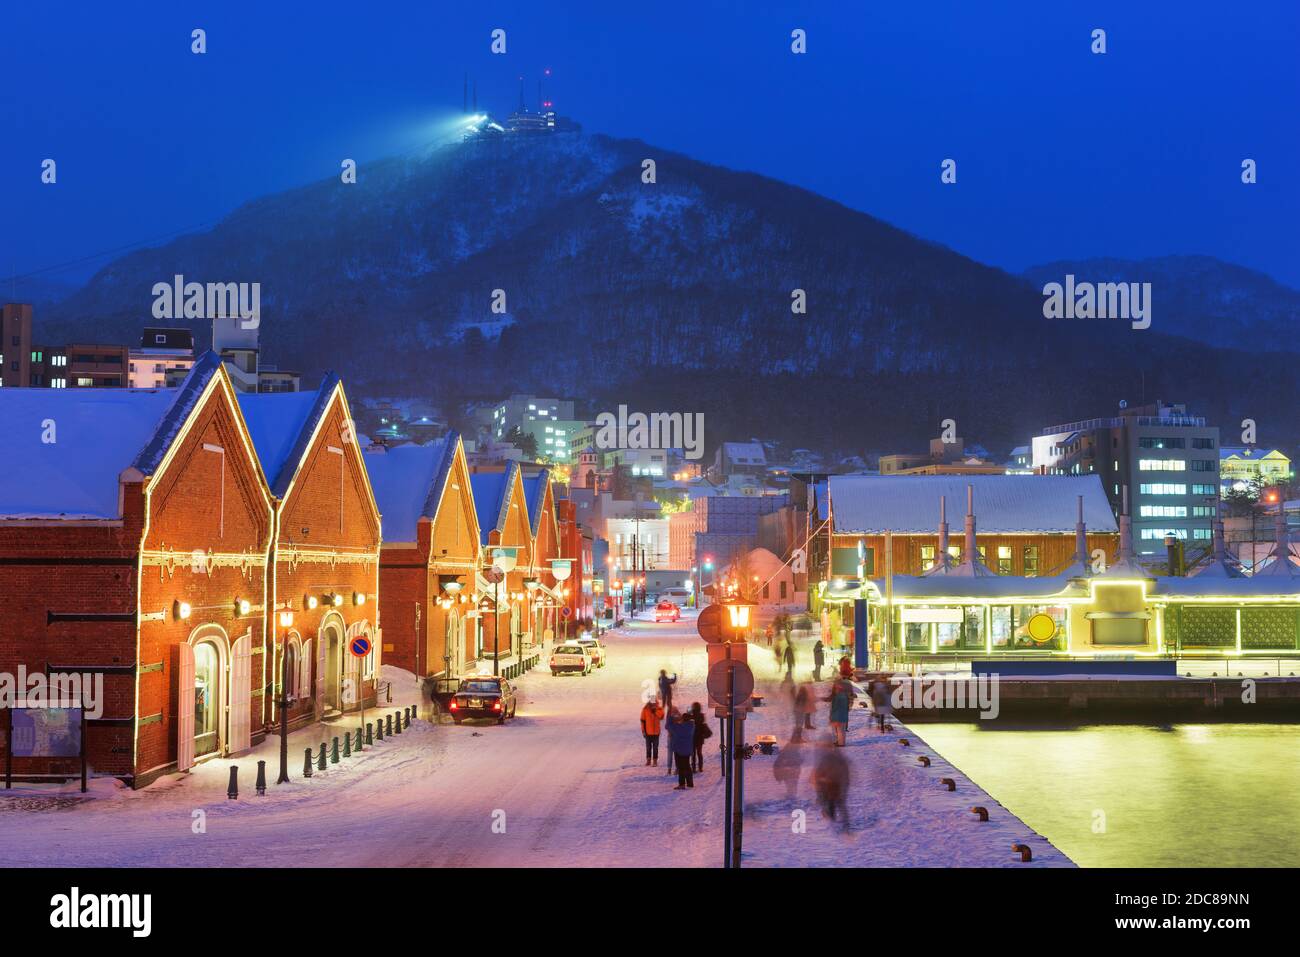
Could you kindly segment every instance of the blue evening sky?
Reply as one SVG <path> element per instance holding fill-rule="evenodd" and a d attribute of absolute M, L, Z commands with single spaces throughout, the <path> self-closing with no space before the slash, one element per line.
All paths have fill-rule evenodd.
<path fill-rule="evenodd" d="M 1056 258 L 1204 253 L 1250 266 L 1300 288 L 1295 224 L 1300 221 L 1300 2 L 1280 0 L 1253 3 L 916 0 L 823 2 L 482 3 L 174 2 L 7 4 L 0 12 L 0 224 L 0 277 L 23 274 L 212 222 L 250 198 L 337 174 L 341 158 L 376 159 L 435 137 L 460 109 L 464 71 L 477 80 L 480 107 L 504 114 L 514 106 L 522 73 L 531 105 L 539 71 L 549 66 L 555 104 L 590 130 L 628 137 L 805 186 L 987 263 L 1014 270 Z M 81 281 L 108 260 L 102 257 L 42 274 L 44 278 Z M 1247 156 L 1258 161 L 1259 184 L 1242 186 L 1239 165 Z M 958 185 L 940 185 L 940 162 L 949 156 L 958 162 Z M 40 184 L 40 164 L 47 157 L 58 161 L 58 185 Z M 208 53 L 190 53 L 190 30 L 207 29 Z M 790 30 L 807 30 L 808 54 L 790 53 Z M 507 30 L 507 55 L 489 53 L 490 32 Z M 1105 28 L 1109 53 L 1090 53 L 1090 32 Z"/>

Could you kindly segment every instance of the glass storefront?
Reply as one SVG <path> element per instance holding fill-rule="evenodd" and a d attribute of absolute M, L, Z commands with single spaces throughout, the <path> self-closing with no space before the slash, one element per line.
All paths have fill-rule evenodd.
<path fill-rule="evenodd" d="M 219 746 L 218 733 L 219 707 L 219 658 L 216 647 L 211 642 L 202 642 L 194 647 L 194 709 L 195 757 L 216 752 Z"/>

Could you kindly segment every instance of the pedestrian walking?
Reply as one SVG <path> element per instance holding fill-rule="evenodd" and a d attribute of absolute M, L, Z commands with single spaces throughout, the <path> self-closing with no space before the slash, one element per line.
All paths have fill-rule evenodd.
<path fill-rule="evenodd" d="M 839 660 L 839 673 L 842 679 L 851 679 L 853 673 L 853 669 L 851 659 L 846 655 Z"/>
<path fill-rule="evenodd" d="M 815 696 L 812 687 L 807 681 L 799 685 L 795 698 L 795 706 L 796 728 L 802 730 L 812 730 L 816 727 L 812 722 L 812 715 L 816 708 Z"/>
<path fill-rule="evenodd" d="M 804 743 L 796 736 L 784 747 L 779 750 L 773 766 L 773 773 L 777 781 L 785 786 L 787 800 L 794 801 L 797 797 L 797 789 L 802 770 L 804 758 Z"/>
<path fill-rule="evenodd" d="M 813 676 L 813 680 L 817 682 L 821 681 L 821 670 L 824 666 L 825 660 L 825 646 L 819 637 L 813 647 L 813 659 L 814 663 Z"/>
<path fill-rule="evenodd" d="M 694 748 L 695 724 L 688 715 L 684 715 L 674 708 L 668 713 L 668 726 L 669 744 L 673 755 L 679 782 L 674 789 L 693 788 L 693 777 L 690 763 Z"/>
<path fill-rule="evenodd" d="M 877 720 L 879 732 L 884 734 L 887 717 L 892 716 L 892 702 L 890 682 L 884 678 L 878 678 L 873 681 L 870 689 L 872 708 Z"/>
<path fill-rule="evenodd" d="M 815 790 L 824 815 L 833 820 L 838 819 L 844 828 L 848 827 L 847 809 L 843 806 L 849 784 L 849 764 L 829 738 L 821 749 L 814 767 L 812 778 Z"/>
<path fill-rule="evenodd" d="M 640 715 L 640 725 L 645 740 L 646 756 L 646 766 L 657 766 L 661 728 L 661 723 L 664 716 L 664 711 L 655 701 L 649 701 L 644 705 Z"/>
<path fill-rule="evenodd" d="M 672 678 L 668 677 L 666 670 L 661 669 L 658 679 L 658 686 L 661 705 L 666 712 L 672 711 L 672 694 L 673 686 L 677 680 L 677 673 L 673 674 Z"/>
<path fill-rule="evenodd" d="M 846 735 L 853 690 L 851 683 L 842 677 L 833 683 L 830 693 L 825 700 L 830 701 L 830 708 L 829 719 L 836 745 L 840 747 L 844 746 L 846 742 Z"/>
<path fill-rule="evenodd" d="M 692 769 L 695 773 L 703 772 L 704 768 L 703 750 L 705 741 L 712 736 L 712 731 L 708 724 L 706 717 L 699 702 L 693 702 L 689 714 L 695 725 L 693 740 Z"/>
<path fill-rule="evenodd" d="M 784 664 L 786 671 L 786 677 L 793 680 L 793 672 L 795 665 L 795 655 L 793 641 L 786 641 L 783 654 Z"/>

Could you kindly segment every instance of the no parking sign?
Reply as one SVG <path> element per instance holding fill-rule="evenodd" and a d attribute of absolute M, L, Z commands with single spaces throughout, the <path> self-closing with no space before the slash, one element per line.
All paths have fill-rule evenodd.
<path fill-rule="evenodd" d="M 349 650 L 352 655 L 359 658 L 364 658 L 369 654 L 372 648 L 371 640 L 367 637 L 363 636 L 354 636 L 349 643 Z"/>

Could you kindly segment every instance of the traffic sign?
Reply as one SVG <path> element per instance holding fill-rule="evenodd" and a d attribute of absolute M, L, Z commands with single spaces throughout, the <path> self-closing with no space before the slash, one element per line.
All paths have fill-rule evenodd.
<path fill-rule="evenodd" d="M 726 642 L 728 637 L 723 624 L 721 607 L 715 604 L 710 604 L 701 611 L 697 618 L 697 632 L 704 641 L 711 644 L 718 644 Z"/>
<path fill-rule="evenodd" d="M 568 605 L 561 607 L 560 612 L 561 616 L 567 619 L 572 616 L 572 609 Z"/>
<path fill-rule="evenodd" d="M 349 650 L 352 655 L 359 658 L 364 658 L 369 654 L 372 648 L 371 640 L 363 636 L 356 636 L 349 641 Z"/>
<path fill-rule="evenodd" d="M 753 672 L 746 663 L 733 659 L 724 659 L 711 666 L 708 673 L 706 684 L 710 699 L 715 705 L 728 710 L 742 708 L 749 700 L 753 692 L 755 685 Z"/>
<path fill-rule="evenodd" d="M 1030 617 L 1027 624 L 1027 631 L 1031 639 L 1040 644 L 1049 641 L 1055 636 L 1057 629 L 1056 622 L 1049 614 L 1038 613 Z"/>

